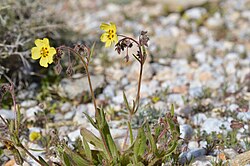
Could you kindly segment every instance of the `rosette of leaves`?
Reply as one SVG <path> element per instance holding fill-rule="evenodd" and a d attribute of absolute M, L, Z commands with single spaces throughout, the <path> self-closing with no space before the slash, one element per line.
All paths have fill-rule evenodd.
<path fill-rule="evenodd" d="M 119 151 L 111 135 L 109 127 L 107 122 L 105 118 L 105 114 L 103 109 L 98 109 L 100 116 L 96 117 L 95 121 L 90 117 L 86 113 L 86 115 L 93 126 L 101 132 L 101 138 L 99 138 L 90 131 L 85 128 L 81 128 L 81 140 L 82 146 L 78 149 L 82 149 L 77 153 L 69 148 L 66 144 L 58 146 L 59 155 L 64 165 L 68 166 L 77 165 L 111 165 L 120 166 L 127 165 L 129 166 L 160 165 L 168 160 L 175 151 L 177 147 L 179 139 L 180 133 L 179 129 L 179 125 L 175 116 L 173 106 L 171 112 L 166 114 L 166 116 L 160 120 L 160 123 L 156 124 L 152 130 L 147 120 L 144 122 L 142 126 L 137 130 L 138 135 L 134 138 L 131 127 L 128 123 L 128 127 L 130 132 L 130 145 L 127 149 L 123 151 Z M 90 148 L 91 144 L 94 148 Z M 101 140 L 105 140 L 104 142 Z"/>

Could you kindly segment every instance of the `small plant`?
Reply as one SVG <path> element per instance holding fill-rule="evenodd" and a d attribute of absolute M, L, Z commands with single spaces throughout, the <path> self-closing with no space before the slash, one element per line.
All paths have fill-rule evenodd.
<path fill-rule="evenodd" d="M 92 119 L 88 114 L 84 113 L 90 122 L 99 132 L 100 138 L 85 128 L 81 128 L 81 138 L 75 143 L 79 145 L 74 149 L 70 148 L 64 140 L 59 140 L 58 136 L 50 137 L 45 140 L 48 154 L 49 149 L 54 147 L 60 161 L 56 164 L 69 166 L 74 165 L 126 165 L 130 166 L 155 165 L 160 165 L 170 159 L 177 147 L 180 134 L 178 121 L 174 114 L 174 106 L 171 107 L 171 111 L 158 121 L 152 129 L 148 121 L 144 121 L 137 131 L 137 135 L 135 138 L 131 125 L 131 121 L 140 106 L 140 91 L 142 80 L 143 67 L 147 57 L 146 47 L 148 47 L 149 38 L 146 31 L 142 31 L 138 40 L 124 35 L 117 34 L 117 29 L 114 23 L 107 24 L 103 22 L 100 27 L 105 32 L 101 35 L 100 40 L 105 43 L 105 47 L 109 47 L 115 42 L 115 49 L 119 55 L 124 50 L 126 62 L 130 60 L 129 49 L 135 45 L 138 49 L 136 54 L 132 54 L 136 61 L 138 61 L 140 73 L 138 79 L 138 85 L 136 93 L 136 97 L 131 104 L 127 99 L 125 92 L 123 93 L 124 103 L 128 112 L 127 133 L 124 139 L 123 149 L 119 150 L 111 134 L 103 107 L 98 107 L 92 85 L 89 68 L 93 56 L 95 43 L 91 48 L 83 44 L 78 44 L 73 48 L 67 46 L 51 47 L 47 38 L 34 40 L 36 46 L 31 49 L 32 58 L 36 60 L 40 58 L 40 65 L 48 68 L 48 64 L 55 63 L 55 69 L 59 75 L 62 70 L 61 60 L 66 54 L 68 57 L 68 65 L 66 72 L 70 77 L 73 73 L 73 67 L 74 63 L 70 60 L 72 55 L 80 59 L 83 65 L 88 81 L 90 92 L 95 110 L 95 117 Z M 51 161 L 41 157 L 36 158 L 21 144 L 19 127 L 20 125 L 20 113 L 15 102 L 14 90 L 13 85 L 3 87 L 3 92 L 7 91 L 11 92 L 14 104 L 16 116 L 15 120 L 11 121 L 2 120 L 8 128 L 8 135 L 9 139 L 1 138 L 1 140 L 12 152 L 16 157 L 16 161 L 19 165 L 23 163 L 23 158 L 16 147 L 20 147 L 23 151 L 34 159 L 39 165 L 50 165 Z M 47 137 L 42 137 L 40 133 L 31 133 L 29 137 L 31 141 L 43 139 Z M 131 141 L 127 144 L 127 138 Z M 91 143 L 92 148 L 89 147 Z"/>

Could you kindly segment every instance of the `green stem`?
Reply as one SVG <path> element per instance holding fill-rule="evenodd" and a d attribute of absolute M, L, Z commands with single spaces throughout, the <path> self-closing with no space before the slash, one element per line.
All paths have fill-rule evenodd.
<path fill-rule="evenodd" d="M 94 92 L 91 81 L 90 74 L 88 69 L 88 65 L 85 61 L 83 57 L 77 52 L 73 49 L 69 47 L 63 46 L 59 47 L 61 49 L 67 49 L 74 53 L 75 54 L 79 57 L 83 64 L 87 75 L 90 91 L 95 110 L 95 117 L 100 117 L 100 116 L 99 112 L 97 108 L 96 99 L 94 93 Z M 112 158 L 112 156 L 107 144 L 106 144 L 104 135 L 103 134 L 101 130 L 102 129 L 98 129 L 103 143 L 106 150 L 111 160 Z"/>
<path fill-rule="evenodd" d="M 23 145 L 23 143 L 22 145 L 20 142 L 19 147 L 25 151 L 30 157 L 42 166 L 45 165 L 41 162 L 27 150 Z"/>
<path fill-rule="evenodd" d="M 140 70 L 138 84 L 137 93 L 136 100 L 135 105 L 136 103 L 136 108 L 137 109 L 133 110 L 133 114 L 138 110 L 140 99 L 140 93 L 141 85 L 143 70 L 143 63 L 140 63 Z"/>

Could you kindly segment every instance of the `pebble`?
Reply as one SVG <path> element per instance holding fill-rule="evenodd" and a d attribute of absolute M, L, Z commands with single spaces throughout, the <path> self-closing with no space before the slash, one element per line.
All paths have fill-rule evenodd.
<path fill-rule="evenodd" d="M 24 101 L 19 105 L 24 108 L 28 108 L 36 106 L 38 103 L 36 100 L 26 100 Z"/>
<path fill-rule="evenodd" d="M 187 152 L 184 152 L 180 154 L 179 158 L 179 162 L 182 164 L 187 163 L 185 162 L 192 160 L 190 159 L 194 159 L 198 157 L 204 156 L 206 154 L 206 150 L 203 148 L 195 148 L 197 149 L 193 149 Z"/>
<path fill-rule="evenodd" d="M 10 110 L 0 109 L 0 115 L 5 119 L 11 119 L 9 120 L 14 119 L 15 119 L 15 115 L 14 111 Z"/>
<path fill-rule="evenodd" d="M 193 134 L 193 130 L 191 126 L 187 124 L 183 124 L 185 125 L 180 125 L 180 134 L 181 132 L 180 138 L 187 140 L 190 140 L 192 138 Z"/>
<path fill-rule="evenodd" d="M 196 115 L 192 116 L 192 122 L 195 123 L 193 124 L 197 126 L 203 124 L 201 123 L 205 123 L 204 122 L 207 118 L 207 116 L 203 113 L 197 113 L 199 114 L 194 114 Z"/>
<path fill-rule="evenodd" d="M 221 133 L 224 131 L 221 128 L 223 125 L 226 129 L 226 131 L 230 131 L 231 130 L 230 126 L 230 122 L 219 120 L 221 119 L 215 118 L 207 118 L 201 126 L 201 131 L 203 130 L 207 132 L 209 134 L 213 133 L 211 132 Z"/>

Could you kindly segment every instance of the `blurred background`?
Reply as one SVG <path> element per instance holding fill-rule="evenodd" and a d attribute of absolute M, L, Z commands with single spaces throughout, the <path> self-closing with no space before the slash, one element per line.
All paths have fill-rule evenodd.
<path fill-rule="evenodd" d="M 216 132 L 232 131 L 230 125 L 232 120 L 238 120 L 244 124 L 246 130 L 239 130 L 237 137 L 241 144 L 233 144 L 235 149 L 249 150 L 249 143 L 244 143 L 243 138 L 249 138 L 250 70 L 250 0 L 59 0 L 0 0 L 0 84 L 8 82 L 8 78 L 14 82 L 18 101 L 22 112 L 29 125 L 37 127 L 39 131 L 55 123 L 70 121 L 71 126 L 58 126 L 59 135 L 65 135 L 74 142 L 79 134 L 79 125 L 89 125 L 82 112 L 86 112 L 93 118 L 94 110 L 88 91 L 88 86 L 85 71 L 78 59 L 74 59 L 74 72 L 72 78 L 66 75 L 68 57 L 62 59 L 63 69 L 61 74 L 57 75 L 53 64 L 46 68 L 40 67 L 39 62 L 31 59 L 31 49 L 34 45 L 35 39 L 47 37 L 50 41 L 50 45 L 54 47 L 65 45 L 73 47 L 76 43 L 84 43 L 90 47 L 96 42 L 95 50 L 90 69 L 98 104 L 104 107 L 111 127 L 113 133 L 120 139 L 126 131 L 124 126 L 127 116 L 123 100 L 123 91 L 125 91 L 130 103 L 135 98 L 140 64 L 133 59 L 132 53 L 136 52 L 136 47 L 129 50 L 130 57 L 129 62 L 125 61 L 124 54 L 118 55 L 114 50 L 114 46 L 107 48 L 100 41 L 100 36 L 103 32 L 98 28 L 102 22 L 114 22 L 117 26 L 117 33 L 137 38 L 142 30 L 148 32 L 149 38 L 148 57 L 145 65 L 141 90 L 141 107 L 133 121 L 132 126 L 137 127 L 146 119 L 151 123 L 155 122 L 169 110 L 171 103 L 175 104 L 177 119 L 181 126 L 182 138 L 194 141 L 188 144 L 188 148 L 203 147 L 199 140 L 208 139 L 200 131 L 205 131 L 209 134 Z M 2 103 L 0 113 L 6 119 L 13 119 L 12 103 L 10 95 L 6 95 Z M 226 147 L 232 147 L 231 142 L 224 141 L 222 145 Z M 232 140 L 229 134 L 228 140 Z"/>

